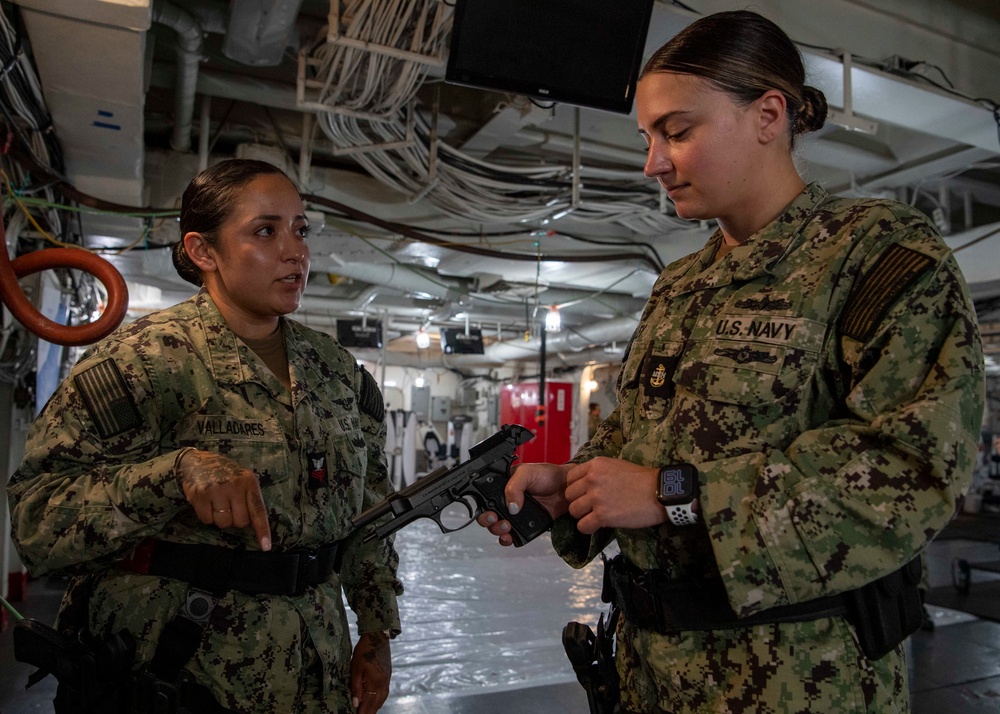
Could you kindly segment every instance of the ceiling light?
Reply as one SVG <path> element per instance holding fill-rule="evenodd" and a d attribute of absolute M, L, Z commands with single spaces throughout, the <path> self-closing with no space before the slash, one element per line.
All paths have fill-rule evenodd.
<path fill-rule="evenodd" d="M 545 330 L 548 332 L 559 332 L 561 328 L 561 320 L 557 306 L 550 306 L 545 318 Z"/>
<path fill-rule="evenodd" d="M 430 344 L 430 338 L 428 333 L 421 327 L 416 334 L 416 345 L 418 349 L 427 349 Z"/>
<path fill-rule="evenodd" d="M 423 374 L 422 374 L 415 378 L 414 382 L 414 386 L 419 389 L 424 387 L 425 381 Z"/>

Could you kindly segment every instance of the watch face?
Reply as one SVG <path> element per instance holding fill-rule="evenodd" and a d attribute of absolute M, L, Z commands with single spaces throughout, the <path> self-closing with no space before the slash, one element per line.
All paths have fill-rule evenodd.
<path fill-rule="evenodd" d="M 659 487 L 657 496 L 661 503 L 668 504 L 675 504 L 688 503 L 695 498 L 696 474 L 694 468 L 689 465 L 685 464 L 674 466 L 664 467 L 659 473 Z"/>

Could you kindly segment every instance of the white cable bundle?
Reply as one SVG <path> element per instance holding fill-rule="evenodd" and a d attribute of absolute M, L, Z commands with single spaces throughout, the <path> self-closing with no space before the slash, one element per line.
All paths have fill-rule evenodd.
<path fill-rule="evenodd" d="M 640 172 L 581 167 L 578 204 L 572 205 L 572 166 L 547 164 L 520 166 L 493 164 L 469 156 L 443 142 L 437 142 L 438 160 L 432 177 L 429 120 L 414 109 L 411 102 L 426 74 L 425 64 L 333 43 L 317 45 L 312 57 L 319 61 L 316 78 L 323 83 L 318 98 L 332 110 L 318 115 L 318 123 L 325 134 L 340 148 L 369 147 L 353 156 L 376 180 L 413 199 L 424 196 L 446 214 L 478 222 L 546 224 L 551 219 L 572 210 L 575 221 L 594 223 L 618 223 L 641 235 L 654 235 L 687 224 L 664 210 L 659 193 Z M 331 22 L 345 21 L 343 36 L 371 44 L 431 56 L 441 56 L 450 20 L 450 9 L 438 0 L 356 0 L 343 3 L 343 18 L 331 17 Z M 358 113 L 378 117 L 384 121 L 359 118 Z M 414 126 L 413 136 L 408 136 L 408 126 Z M 356 114 L 337 113 L 342 108 Z M 379 145 L 394 145 L 380 150 Z"/>
<path fill-rule="evenodd" d="M 17 37 L 14 29 L 0 6 L 0 32 L 3 44 L 3 56 L 10 59 L 4 66 L 0 83 L 6 103 L 29 130 L 26 137 L 33 155 L 40 164 L 53 169 L 52 158 L 43 132 L 50 132 L 52 127 L 40 125 L 39 120 L 50 117 L 34 67 L 25 52 L 17 47 Z M 61 235 L 63 228 L 59 211 L 51 209 L 44 211 L 53 235 Z M 9 162 L 11 182 L 27 180 L 27 175 L 18 164 Z M 26 221 L 13 222 L 13 214 L 11 219 L 14 226 L 13 237 L 15 242 Z M 49 203 L 55 203 L 55 194 L 49 187 L 42 192 Z M 27 91 L 30 96 L 23 96 L 22 91 Z M 15 82 L 15 74 L 20 83 Z M 15 214 L 23 217 L 19 211 Z"/>
<path fill-rule="evenodd" d="M 417 90 L 427 73 L 427 65 L 379 52 L 336 43 L 324 42 L 313 51 L 313 58 L 319 62 L 315 78 L 324 83 L 318 94 L 318 101 L 335 109 L 346 109 L 380 117 L 392 122 Z M 450 23 L 450 9 L 438 0 L 353 0 L 343 4 L 346 23 L 341 36 L 375 46 L 434 57 L 440 57 Z M 331 22 L 340 22 L 340 18 L 331 17 Z"/>

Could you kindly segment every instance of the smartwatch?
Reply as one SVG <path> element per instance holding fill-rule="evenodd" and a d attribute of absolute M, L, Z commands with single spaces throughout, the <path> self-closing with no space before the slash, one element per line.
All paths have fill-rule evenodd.
<path fill-rule="evenodd" d="M 676 526 L 689 526 L 699 522 L 699 517 L 692 507 L 698 496 L 698 477 L 696 468 L 690 464 L 673 464 L 660 468 L 657 479 L 657 499 L 665 508 L 668 517 L 671 523 Z"/>

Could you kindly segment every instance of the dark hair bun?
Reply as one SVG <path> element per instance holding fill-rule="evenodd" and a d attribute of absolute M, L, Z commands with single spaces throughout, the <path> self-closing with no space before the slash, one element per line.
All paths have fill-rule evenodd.
<path fill-rule="evenodd" d="M 824 94 L 819 89 L 805 84 L 802 91 L 803 101 L 795 121 L 794 134 L 801 134 L 815 131 L 823 127 L 827 117 L 828 107 Z"/>
<path fill-rule="evenodd" d="M 173 245 L 172 254 L 172 261 L 178 275 L 186 281 L 200 287 L 204 284 L 200 269 L 193 262 L 187 253 L 182 239 Z"/>

